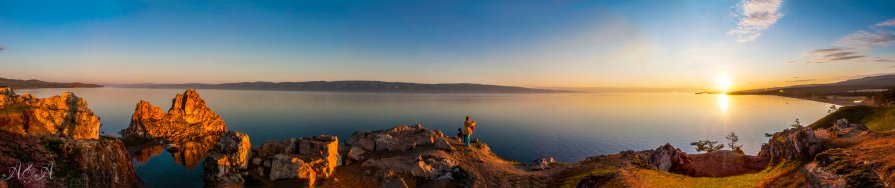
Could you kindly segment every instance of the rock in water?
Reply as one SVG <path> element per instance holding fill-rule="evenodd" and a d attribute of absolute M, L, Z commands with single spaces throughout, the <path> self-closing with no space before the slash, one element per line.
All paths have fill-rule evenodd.
<path fill-rule="evenodd" d="M 243 133 L 235 131 L 228 131 L 220 136 L 219 140 L 212 150 L 208 153 L 203 166 L 204 170 L 203 178 L 206 184 L 221 187 L 228 187 L 232 186 L 241 187 L 245 181 L 242 176 L 243 172 L 247 172 L 250 155 L 251 146 L 249 136 Z"/>
<path fill-rule="evenodd" d="M 28 94 L 20 96 L 15 94 L 10 88 L 0 87 L 0 130 L 18 135 L 43 136 L 59 136 L 81 140 L 86 139 L 94 140 L 99 138 L 100 120 L 88 107 L 86 100 L 78 97 L 70 92 L 65 92 L 59 95 L 43 99 L 35 98 Z"/>
<path fill-rule="evenodd" d="M 167 113 L 163 113 L 161 109 L 145 101 L 140 101 L 137 105 L 129 127 L 121 131 L 122 136 L 126 137 L 152 139 L 163 139 L 171 141 L 189 140 L 198 137 L 221 134 L 227 130 L 226 125 L 222 118 L 207 107 L 204 101 L 194 89 L 187 89 L 183 94 L 179 94 L 172 100 L 172 106 Z"/>

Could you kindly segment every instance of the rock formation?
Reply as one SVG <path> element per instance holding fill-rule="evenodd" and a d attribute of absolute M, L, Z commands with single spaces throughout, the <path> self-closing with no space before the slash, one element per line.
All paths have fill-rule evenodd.
<path fill-rule="evenodd" d="M 767 144 L 763 144 L 758 155 L 761 159 L 765 160 L 773 165 L 788 160 L 810 160 L 814 158 L 812 157 L 823 150 L 822 146 L 818 143 L 819 139 L 815 137 L 815 132 L 813 129 L 806 127 L 798 127 L 784 130 L 784 131 L 773 134 Z"/>
<path fill-rule="evenodd" d="M 100 120 L 88 107 L 86 101 L 70 92 L 44 99 L 36 98 L 28 94 L 18 96 L 10 88 L 0 88 L 0 167 L 7 169 L 18 169 L 19 173 L 13 173 L 14 177 L 4 174 L 5 183 L 12 187 L 80 187 L 84 186 L 99 187 L 136 187 L 142 185 L 135 172 L 127 151 L 121 141 L 113 138 L 100 138 L 99 131 L 101 125 Z"/>
<path fill-rule="evenodd" d="M 655 149 L 636 152 L 632 151 L 624 151 L 620 153 L 623 157 L 628 158 L 631 163 L 636 166 L 663 171 L 680 171 L 683 166 L 693 162 L 686 153 L 677 148 L 673 147 L 668 143 Z"/>
<path fill-rule="evenodd" d="M 43 99 L 36 98 L 28 94 L 18 96 L 9 88 L 0 88 L 0 131 L 6 132 L 18 135 L 41 136 L 59 136 L 76 139 L 89 139 L 94 140 L 99 138 L 100 120 L 88 107 L 86 100 L 78 97 L 70 92 L 65 92 L 59 95 Z"/>
<path fill-rule="evenodd" d="M 556 162 L 554 158 L 552 157 L 542 157 L 533 161 L 529 166 L 530 169 L 535 170 L 545 170 L 550 168 L 554 166 Z"/>
<path fill-rule="evenodd" d="M 241 187 L 245 181 L 241 174 L 247 172 L 249 162 L 248 160 L 251 156 L 251 145 L 249 136 L 243 133 L 235 131 L 229 131 L 219 136 L 219 141 L 207 155 L 203 164 L 204 172 L 203 178 L 206 184 L 210 186 L 229 187 Z"/>
<path fill-rule="evenodd" d="M 444 137 L 441 131 L 428 129 L 419 124 L 414 126 L 397 126 L 390 129 L 371 132 L 365 131 L 359 131 L 352 134 L 345 142 L 346 148 L 350 148 L 348 160 L 361 160 L 360 154 L 376 151 L 380 151 L 401 152 L 410 150 L 419 146 L 435 146 L 440 149 L 451 151 L 453 149 Z"/>
<path fill-rule="evenodd" d="M 179 94 L 173 99 L 171 107 L 166 114 L 162 112 L 161 108 L 154 106 L 145 101 L 140 101 L 137 105 L 129 127 L 121 131 L 122 136 L 132 138 L 155 139 L 161 139 L 172 141 L 188 140 L 209 135 L 218 135 L 223 133 L 227 130 L 226 125 L 222 118 L 207 107 L 204 101 L 194 89 L 188 89 L 183 94 Z"/>

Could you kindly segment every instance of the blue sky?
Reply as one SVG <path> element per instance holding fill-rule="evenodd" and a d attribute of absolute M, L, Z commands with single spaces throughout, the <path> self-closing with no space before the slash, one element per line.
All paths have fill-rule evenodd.
<path fill-rule="evenodd" d="M 734 1 L 359 1 L 78 1 L 0 1 L 0 77 L 102 83 L 157 83 L 340 80 L 375 80 L 431 83 L 464 82 L 543 87 L 685 87 L 710 88 L 719 76 L 731 77 L 736 88 L 749 88 L 827 82 L 858 76 L 894 72 L 895 21 L 887 22 L 895 18 L 895 1 L 802 1 L 782 0 Z"/>

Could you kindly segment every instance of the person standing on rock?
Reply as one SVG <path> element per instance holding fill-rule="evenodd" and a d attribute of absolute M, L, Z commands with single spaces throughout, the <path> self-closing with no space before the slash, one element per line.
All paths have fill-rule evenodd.
<path fill-rule="evenodd" d="M 468 116 L 467 115 L 466 120 L 464 123 L 465 132 L 464 133 L 464 140 L 465 146 L 470 146 L 471 136 L 475 127 L 476 122 L 474 121 L 470 121 L 470 117 Z"/>

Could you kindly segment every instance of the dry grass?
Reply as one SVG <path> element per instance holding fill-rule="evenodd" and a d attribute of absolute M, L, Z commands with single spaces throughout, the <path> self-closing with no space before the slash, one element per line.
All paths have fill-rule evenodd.
<path fill-rule="evenodd" d="M 764 170 L 760 172 L 720 178 L 700 177 L 692 177 L 683 175 L 660 171 L 635 168 L 627 168 L 622 170 L 623 181 L 629 186 L 634 187 L 764 187 L 763 184 L 783 176 L 790 175 L 799 168 L 798 163 L 785 163 Z"/>

